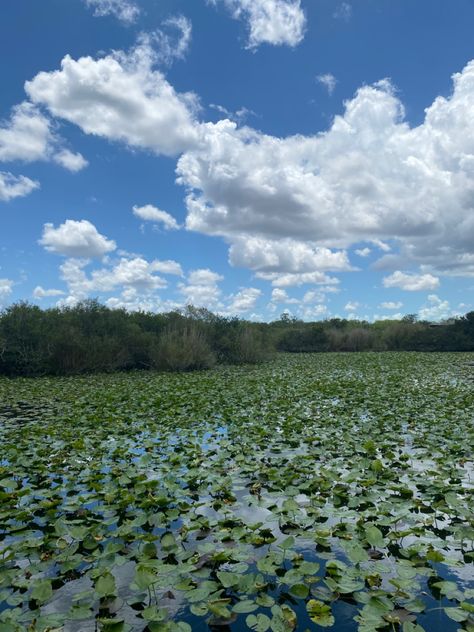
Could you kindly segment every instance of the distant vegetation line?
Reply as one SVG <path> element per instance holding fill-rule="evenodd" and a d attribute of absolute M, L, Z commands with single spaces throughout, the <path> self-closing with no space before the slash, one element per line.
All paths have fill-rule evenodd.
<path fill-rule="evenodd" d="M 259 363 L 276 351 L 299 352 L 355 351 L 474 351 L 474 312 L 439 324 L 418 321 L 415 315 L 408 315 L 398 321 L 386 320 L 373 323 L 335 318 L 316 322 L 304 322 L 283 314 L 279 319 L 269 323 L 257 323 L 216 315 L 205 309 L 190 306 L 184 310 L 158 314 L 111 309 L 94 300 L 87 300 L 73 307 L 44 309 L 24 302 L 17 303 L 0 312 L 0 374 L 12 376 L 64 375 L 91 372 L 140 369 L 179 371 L 209 368 L 218 363 L 229 364 Z"/>

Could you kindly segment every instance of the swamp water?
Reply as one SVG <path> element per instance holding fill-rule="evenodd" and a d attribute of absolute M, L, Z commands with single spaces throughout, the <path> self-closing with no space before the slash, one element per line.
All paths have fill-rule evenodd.
<path fill-rule="evenodd" d="M 170 631 L 207 630 L 302 631 L 328 627 L 341 632 L 389 630 L 408 632 L 474 630 L 473 511 L 474 396 L 469 354 L 389 354 L 284 355 L 263 366 L 219 369 L 203 373 L 174 375 L 144 373 L 35 380 L 0 380 L 0 632 L 27 630 L 85 632 L 96 630 Z"/>

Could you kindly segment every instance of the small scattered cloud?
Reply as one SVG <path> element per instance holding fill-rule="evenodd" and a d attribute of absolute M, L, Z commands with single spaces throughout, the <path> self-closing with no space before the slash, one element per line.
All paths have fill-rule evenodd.
<path fill-rule="evenodd" d="M 433 294 L 428 296 L 428 301 L 426 305 L 418 311 L 418 315 L 421 320 L 436 321 L 444 320 L 459 314 L 452 310 L 449 301 L 440 299 L 437 295 Z"/>
<path fill-rule="evenodd" d="M 88 166 L 88 161 L 79 153 L 74 153 L 67 149 L 64 149 L 55 154 L 54 159 L 60 165 L 73 173 L 78 172 Z"/>
<path fill-rule="evenodd" d="M 158 272 L 169 275 L 183 276 L 183 271 L 181 265 L 177 262 L 173 260 L 162 260 L 164 261 L 157 260 L 153 260 L 153 269 Z"/>
<path fill-rule="evenodd" d="M 161 28 L 154 30 L 156 31 L 142 33 L 139 38 L 139 45 L 154 49 L 157 61 L 165 65 L 170 65 L 176 60 L 180 60 L 184 59 L 190 47 L 192 36 L 192 24 L 190 20 L 182 15 L 177 15 L 169 18 L 163 22 Z"/>
<path fill-rule="evenodd" d="M 271 281 L 273 287 L 283 287 L 300 286 L 306 284 L 326 285 L 339 283 L 339 279 L 329 276 L 323 272 L 315 271 L 314 272 L 298 273 L 274 273 L 258 272 L 256 275 L 257 278 L 269 281 Z"/>
<path fill-rule="evenodd" d="M 392 310 L 393 309 L 399 309 L 403 307 L 403 303 L 400 301 L 395 301 L 397 302 L 391 301 L 385 301 L 387 302 L 383 302 L 378 306 L 381 307 L 379 308 Z"/>
<path fill-rule="evenodd" d="M 222 114 L 228 119 L 235 122 L 240 125 L 244 123 L 250 116 L 257 116 L 254 111 L 243 106 L 234 112 L 228 109 L 221 105 L 212 103 L 208 106 Z"/>
<path fill-rule="evenodd" d="M 108 239 L 103 235 L 99 233 L 94 225 L 87 220 L 67 220 L 56 228 L 50 223 L 46 223 L 43 228 L 43 233 L 41 238 L 38 243 L 44 247 L 47 251 L 69 257 L 80 258 L 90 258 L 101 257 L 117 248 L 114 241 Z"/>
<path fill-rule="evenodd" d="M 133 205 L 133 214 L 137 217 L 145 221 L 148 221 L 161 226 L 166 230 L 178 230 L 180 227 L 174 217 L 167 212 L 149 204 L 140 207 L 141 206 Z"/>
<path fill-rule="evenodd" d="M 230 296 L 230 304 L 227 306 L 225 311 L 231 314 L 241 314 L 254 309 L 256 304 L 262 293 L 260 289 L 250 287 L 248 288 L 242 288 L 235 294 Z"/>
<path fill-rule="evenodd" d="M 324 73 L 326 74 L 321 74 L 316 77 L 316 81 L 325 87 L 327 91 L 330 96 L 333 94 L 337 84 L 337 80 L 333 74 L 329 73 Z"/>
<path fill-rule="evenodd" d="M 300 300 L 293 298 L 288 295 L 286 290 L 279 288 L 275 288 L 272 290 L 271 301 L 273 303 L 300 304 Z"/>
<path fill-rule="evenodd" d="M 61 290 L 57 289 L 45 289 L 41 286 L 37 286 L 33 292 L 33 297 L 37 299 L 44 299 L 42 298 L 61 296 L 65 294 L 65 292 Z"/>
<path fill-rule="evenodd" d="M 0 305 L 5 304 L 6 301 L 10 296 L 13 290 L 13 281 L 9 279 L 5 278 L 0 278 Z"/>
<path fill-rule="evenodd" d="M 193 270 L 188 274 L 187 283 L 178 283 L 178 291 L 183 297 L 184 303 L 198 307 L 205 307 L 209 309 L 220 310 L 223 306 L 221 300 L 222 291 L 218 285 L 219 282 L 223 280 L 223 276 L 207 268 Z"/>
<path fill-rule="evenodd" d="M 94 16 L 99 17 L 108 16 L 110 15 L 115 17 L 125 24 L 132 24 L 138 19 L 140 12 L 138 5 L 132 0 L 85 0 L 86 5 L 94 11 Z"/>
<path fill-rule="evenodd" d="M 423 274 L 405 273 L 401 271 L 395 271 L 392 275 L 388 276 L 383 279 L 383 285 L 387 288 L 399 288 L 408 291 L 420 291 L 433 290 L 438 288 L 440 284 L 439 278 L 429 274 Z"/>
<path fill-rule="evenodd" d="M 209 0 L 210 3 L 216 5 L 221 1 L 231 13 L 234 19 L 243 20 L 247 22 L 249 32 L 247 48 L 255 49 L 262 44 L 296 46 L 304 39 L 306 23 L 306 17 L 300 0 Z"/>
<path fill-rule="evenodd" d="M 16 176 L 9 172 L 0 171 L 0 201 L 7 202 L 18 197 L 23 197 L 29 195 L 31 192 L 40 187 L 39 182 L 22 175 Z"/>
<path fill-rule="evenodd" d="M 360 303 L 356 301 L 350 301 L 346 303 L 345 308 L 344 306 L 345 311 L 352 312 L 356 311 L 360 306 Z"/>
<path fill-rule="evenodd" d="M 342 2 L 333 13 L 333 18 L 343 20 L 347 22 L 351 19 L 353 11 L 352 5 L 347 2 Z"/>
<path fill-rule="evenodd" d="M 356 249 L 355 252 L 356 255 L 363 258 L 368 257 L 371 253 L 372 252 L 370 248 L 366 247 L 365 247 L 361 249 Z"/>
<path fill-rule="evenodd" d="M 88 163 L 82 155 L 63 147 L 64 143 L 63 139 L 53 131 L 52 122 L 32 103 L 25 101 L 12 108 L 10 118 L 0 122 L 0 162 L 7 162 L 20 161 L 26 163 L 38 161 L 53 161 L 72 172 L 76 172 L 86 167 Z M 22 176 L 16 178 L 21 181 Z"/>
<path fill-rule="evenodd" d="M 156 273 L 160 271 L 162 262 L 148 261 L 139 256 L 132 258 L 123 257 L 117 261 L 106 261 L 103 267 L 95 269 L 89 274 L 86 268 L 91 264 L 90 259 L 67 258 L 60 267 L 61 279 L 67 284 L 69 295 L 60 301 L 60 305 L 72 305 L 90 296 L 122 290 L 122 298 L 125 291 L 129 297 L 133 294 L 138 305 L 142 300 L 150 301 L 152 296 L 156 300 L 155 291 L 167 288 L 167 282 Z"/>

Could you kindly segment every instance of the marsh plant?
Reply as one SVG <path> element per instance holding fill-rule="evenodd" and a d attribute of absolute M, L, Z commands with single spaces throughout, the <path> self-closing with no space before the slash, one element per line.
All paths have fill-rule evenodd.
<path fill-rule="evenodd" d="M 202 372 L 130 372 L 62 377 L 0 379 L 0 631 L 127 632 L 183 632 L 213 630 L 296 632 L 329 628 L 342 632 L 471 632 L 474 628 L 474 461 L 473 354 L 329 353 L 325 354 L 281 354 L 263 365 L 219 366 Z M 186 332 L 195 355 L 183 353 L 181 368 L 209 351 L 199 331 Z M 170 358 L 181 353 L 174 330 L 169 330 Z"/>

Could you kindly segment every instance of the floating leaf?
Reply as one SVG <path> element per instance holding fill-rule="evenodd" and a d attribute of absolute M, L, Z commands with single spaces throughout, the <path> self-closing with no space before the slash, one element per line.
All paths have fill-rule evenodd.
<path fill-rule="evenodd" d="M 331 627 L 335 622 L 334 615 L 333 617 L 331 607 L 318 600 L 310 599 L 306 605 L 307 612 L 313 622 L 322 627 Z"/>

